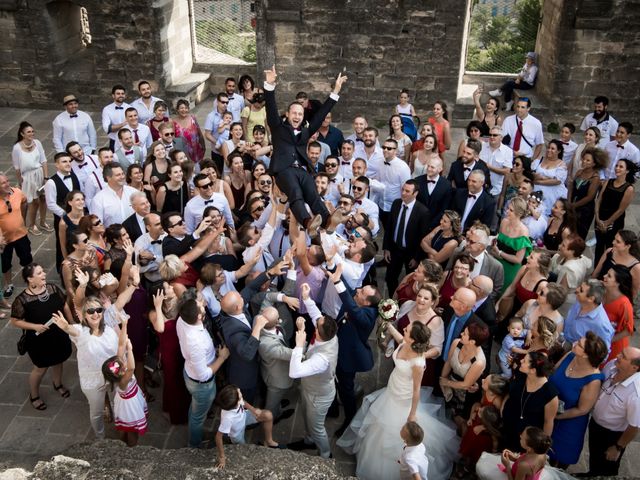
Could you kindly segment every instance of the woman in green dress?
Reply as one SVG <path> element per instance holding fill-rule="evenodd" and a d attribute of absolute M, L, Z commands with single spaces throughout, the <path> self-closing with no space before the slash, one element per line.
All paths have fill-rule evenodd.
<path fill-rule="evenodd" d="M 501 221 L 499 233 L 489 250 L 492 255 L 504 266 L 504 282 L 503 291 L 511 284 L 523 262 L 532 251 L 532 245 L 529 235 L 528 229 L 521 220 L 526 215 L 527 209 L 527 203 L 522 197 L 516 197 L 511 201 L 507 207 L 505 218 Z"/>

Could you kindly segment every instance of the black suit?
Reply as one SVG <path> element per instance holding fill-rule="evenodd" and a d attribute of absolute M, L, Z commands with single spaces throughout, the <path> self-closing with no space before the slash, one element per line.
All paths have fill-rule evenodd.
<path fill-rule="evenodd" d="M 485 225 L 489 227 L 495 214 L 496 206 L 495 200 L 488 194 L 486 190 L 482 190 L 476 199 L 475 203 L 462 226 L 463 231 L 468 230 L 476 220 L 480 220 Z M 461 220 L 464 214 L 466 203 L 469 198 L 469 191 L 465 188 L 460 188 L 455 191 L 451 204 L 451 209 L 459 213 Z"/>
<path fill-rule="evenodd" d="M 492 298 L 489 295 L 484 301 L 474 312 L 477 317 L 478 317 L 488 325 L 490 334 L 489 339 L 482 346 L 483 351 L 487 360 L 484 375 L 488 374 L 490 370 L 491 360 L 491 353 L 493 341 L 493 336 L 497 328 L 497 322 L 495 306 Z"/>
<path fill-rule="evenodd" d="M 125 229 L 128 233 L 132 243 L 134 243 L 141 235 L 145 233 L 145 231 L 142 231 L 137 218 L 136 213 L 134 213 L 126 219 L 124 221 L 122 224 Z"/>
<path fill-rule="evenodd" d="M 464 175 L 465 171 L 465 167 L 460 158 L 452 163 L 449 172 L 447 179 L 451 182 L 453 188 L 466 188 L 467 182 Z M 478 159 L 472 169 L 472 170 L 481 170 L 485 175 L 485 182 L 484 187 L 488 192 L 491 188 L 490 177 L 490 172 L 486 164 L 483 160 Z"/>
<path fill-rule="evenodd" d="M 417 200 L 428 208 L 431 218 L 428 226 L 427 231 L 431 231 L 437 226 L 444 212 L 449 206 L 454 190 L 448 180 L 440 175 L 431 194 L 429 194 L 428 185 L 428 178 L 426 174 L 420 176 L 415 179 L 418 183 L 418 195 Z"/>
<path fill-rule="evenodd" d="M 407 274 L 414 269 L 408 267 L 411 260 L 418 262 L 427 256 L 420 246 L 421 241 L 428 231 L 428 225 L 430 221 L 430 211 L 421 203 L 416 200 L 405 224 L 404 238 L 406 242 L 404 246 L 397 244 L 395 236 L 397 226 L 401 216 L 401 208 L 404 204 L 401 199 L 397 199 L 393 202 L 389 216 L 389 228 L 385 228 L 383 244 L 384 250 L 388 250 L 392 256 L 385 275 L 389 296 L 393 294 L 398 285 L 398 278 L 404 265 Z"/>
<path fill-rule="evenodd" d="M 307 126 L 301 126 L 297 135 L 296 135 L 292 126 L 286 120 L 282 120 L 278 113 L 274 91 L 266 90 L 265 95 L 267 118 L 268 124 L 271 132 L 273 148 L 269 170 L 275 177 L 276 183 L 282 192 L 287 195 L 291 211 L 301 225 L 310 217 L 305 207 L 306 202 L 314 214 L 321 214 L 324 221 L 329 216 L 329 212 L 317 193 L 313 177 L 309 173 L 311 167 L 306 155 L 307 146 L 309 139 L 320 127 L 326 116 L 337 102 L 329 97 L 315 113 Z M 294 167 L 297 162 L 299 168 Z"/>

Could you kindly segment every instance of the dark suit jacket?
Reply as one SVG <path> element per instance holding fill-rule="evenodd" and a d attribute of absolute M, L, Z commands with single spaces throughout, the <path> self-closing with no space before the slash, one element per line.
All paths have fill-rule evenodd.
<path fill-rule="evenodd" d="M 347 289 L 339 294 L 342 304 L 341 309 L 337 317 L 338 321 L 338 341 L 339 345 L 338 366 L 343 372 L 363 372 L 371 370 L 374 364 L 373 356 L 368 339 L 375 325 L 377 317 L 377 306 L 359 307 L 354 300 L 351 292 Z"/>
<path fill-rule="evenodd" d="M 251 335 L 252 329 L 239 320 L 222 311 L 221 316 L 222 331 L 225 343 L 231 353 L 225 364 L 228 381 L 242 389 L 256 389 L 260 365 L 258 353 L 259 341 Z M 240 293 L 244 300 L 244 314 L 249 323 L 253 326 L 253 318 L 249 311 L 250 300 L 264 282 L 269 280 L 264 272 L 250 282 Z"/>
<path fill-rule="evenodd" d="M 496 210 L 496 201 L 488 194 L 486 190 L 482 190 L 479 195 L 465 222 L 461 229 L 465 231 L 472 226 L 475 221 L 480 220 L 485 226 L 491 226 L 492 221 Z M 469 193 L 466 188 L 458 188 L 454 194 L 451 204 L 451 209 L 456 210 L 462 219 Z"/>
<path fill-rule="evenodd" d="M 453 188 L 466 188 L 467 184 L 464 175 L 464 166 L 460 158 L 457 158 L 451 165 L 447 179 L 451 182 Z M 488 192 L 491 188 L 490 177 L 490 172 L 485 162 L 479 159 L 475 164 L 472 170 L 480 170 L 484 172 L 485 176 L 485 182 L 484 187 Z"/>
<path fill-rule="evenodd" d="M 496 313 L 495 306 L 493 300 L 491 296 L 488 296 L 485 300 L 474 312 L 476 316 L 486 323 L 490 327 L 496 326 Z"/>
<path fill-rule="evenodd" d="M 126 219 L 122 224 L 125 229 L 128 233 L 132 243 L 134 242 L 145 232 L 141 231 L 139 224 L 136 217 L 136 214 L 134 213 Z"/>
<path fill-rule="evenodd" d="M 449 206 L 454 190 L 448 180 L 441 176 L 439 176 L 436 184 L 431 195 L 428 190 L 427 175 L 425 174 L 416 178 L 418 185 L 419 192 L 417 198 L 418 201 L 427 207 L 431 216 L 427 230 L 430 231 L 437 226 L 444 212 Z"/>
<path fill-rule="evenodd" d="M 272 174 L 276 174 L 291 166 L 297 159 L 300 165 L 310 167 L 306 154 L 307 144 L 310 138 L 320 127 L 324 119 L 336 103 L 330 96 L 315 113 L 309 122 L 308 126 L 302 125 L 299 134 L 295 136 L 293 127 L 285 120 L 281 119 L 276 105 L 275 92 L 266 90 L 265 95 L 267 120 L 272 136 L 273 149 L 269 170 Z"/>
<path fill-rule="evenodd" d="M 416 201 L 412 210 L 405 229 L 405 237 L 406 249 L 414 259 L 419 261 L 426 257 L 425 253 L 420 247 L 420 243 L 422 239 L 428 232 L 428 226 L 430 219 L 430 211 L 421 203 Z M 384 233 L 383 248 L 390 251 L 397 250 L 401 247 L 396 244 L 394 236 L 395 232 L 395 228 L 399 220 L 403 203 L 401 199 L 395 199 L 392 205 L 390 213 L 390 228 L 386 229 Z"/>
<path fill-rule="evenodd" d="M 186 153 L 187 149 L 185 140 L 181 137 L 179 136 L 175 136 L 173 142 L 173 149 L 176 150 L 180 150 Z"/>

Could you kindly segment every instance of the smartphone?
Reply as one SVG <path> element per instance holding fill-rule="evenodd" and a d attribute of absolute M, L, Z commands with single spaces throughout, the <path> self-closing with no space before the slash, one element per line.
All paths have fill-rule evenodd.
<path fill-rule="evenodd" d="M 55 322 L 53 318 L 51 318 L 43 325 L 47 327 L 48 327 L 52 326 Z M 37 337 L 40 333 L 41 332 L 36 332 L 35 334 Z"/>

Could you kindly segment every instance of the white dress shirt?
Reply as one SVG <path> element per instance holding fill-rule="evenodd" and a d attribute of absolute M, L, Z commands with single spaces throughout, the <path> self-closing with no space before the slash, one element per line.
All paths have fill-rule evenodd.
<path fill-rule="evenodd" d="M 303 361 L 304 347 L 295 347 L 292 352 L 289 370 L 289 376 L 292 378 L 301 378 L 319 374 L 327 370 L 330 367 L 329 360 L 322 355 L 313 355 Z M 313 301 L 311 299 L 304 301 L 304 303 L 315 328 L 318 318 L 322 315 Z M 311 351 L 315 346 L 325 344 L 317 338 L 314 343 L 308 346 L 307 352 Z"/>
<path fill-rule="evenodd" d="M 364 149 L 364 144 L 360 147 L 356 143 L 356 148 L 354 154 L 354 158 L 361 158 L 366 160 L 367 164 L 367 170 L 366 175 L 370 178 L 377 178 L 378 172 L 383 164 L 384 160 L 384 156 L 381 148 L 378 144 L 369 156 Z"/>
<path fill-rule="evenodd" d="M 124 186 L 121 196 L 118 196 L 116 192 L 107 184 L 102 190 L 95 195 L 91 202 L 90 211 L 94 215 L 98 216 L 106 228 L 112 224 L 121 223 L 134 213 L 130 200 L 132 194 L 139 191 L 127 185 Z"/>
<path fill-rule="evenodd" d="M 346 180 L 352 180 L 353 176 L 352 164 L 355 158 L 356 157 L 352 156 L 351 160 L 345 160 L 341 155 L 338 160 L 339 162 L 338 169 L 338 173 Z"/>
<path fill-rule="evenodd" d="M 115 101 L 102 109 L 102 126 L 104 131 L 111 140 L 117 141 L 117 131 L 110 131 L 112 125 L 123 123 L 125 120 L 125 110 L 131 106 L 126 103 L 122 103 L 122 105 L 116 106 Z"/>
<path fill-rule="evenodd" d="M 605 174 L 605 179 L 615 179 L 615 166 L 618 160 L 623 159 L 627 159 L 633 162 L 636 166 L 640 166 L 640 152 L 638 148 L 628 140 L 619 146 L 618 142 L 615 140 L 607 143 L 605 149 L 609 155 L 610 162 Z"/>
<path fill-rule="evenodd" d="M 56 201 L 57 199 L 57 187 L 53 179 L 49 178 L 46 182 L 44 186 L 45 198 L 48 211 L 49 210 L 61 219 L 66 214 L 65 210 L 58 205 Z M 73 190 L 73 183 L 70 175 L 65 180 L 65 175 L 57 171 L 55 174 L 61 178 L 69 191 Z"/>
<path fill-rule="evenodd" d="M 162 279 L 159 272 L 159 266 L 163 259 L 162 248 L 162 240 L 166 237 L 166 233 L 162 233 L 157 240 L 153 240 L 148 232 L 146 232 L 136 239 L 134 246 L 134 254 L 136 259 L 136 263 L 139 267 L 140 273 L 144 275 L 150 281 L 158 281 Z M 137 257 L 143 250 L 152 253 L 156 259 L 150 261 L 145 265 L 141 265 Z"/>
<path fill-rule="evenodd" d="M 480 273 L 483 263 L 485 259 L 486 254 L 485 250 L 478 255 L 478 256 L 474 257 L 475 263 L 473 270 L 470 273 L 470 278 L 473 279 L 480 275 Z"/>
<path fill-rule="evenodd" d="M 335 206 L 337 206 L 338 201 L 340 197 L 340 193 L 338 189 L 338 185 L 342 184 L 344 181 L 344 177 L 338 172 L 333 179 L 329 179 L 328 191 L 325 197 L 328 200 Z"/>
<path fill-rule="evenodd" d="M 147 157 L 147 149 L 152 145 L 153 141 L 151 132 L 149 126 L 140 123 L 134 128 L 127 124 L 121 128 L 131 131 L 135 143 L 135 134 L 134 130 L 137 130 L 139 140 L 139 144 L 137 146 L 141 147 L 143 157 Z M 122 145 L 117 137 L 114 149 L 117 150 L 122 147 Z"/>
<path fill-rule="evenodd" d="M 96 156 L 85 153 L 83 162 L 79 162 L 73 158 L 71 162 L 72 170 L 76 175 L 82 190 L 87 179 L 92 172 L 100 168 L 100 164 L 99 160 Z"/>
<path fill-rule="evenodd" d="M 378 205 L 371 200 L 365 197 L 360 200 L 356 200 L 354 207 L 355 210 L 361 209 L 368 215 L 370 219 L 373 223 L 373 226 L 371 230 L 374 237 L 376 236 L 380 228 L 379 221 L 379 209 Z"/>
<path fill-rule="evenodd" d="M 488 165 L 495 168 L 511 168 L 513 163 L 513 150 L 509 147 L 501 143 L 497 149 L 492 149 L 488 142 L 482 142 L 482 149 L 479 157 Z M 500 194 L 502 190 L 504 175 L 490 171 L 491 189 L 490 194 L 495 196 Z"/>
<path fill-rule="evenodd" d="M 580 130 L 585 131 L 590 127 L 596 127 L 600 131 L 601 137 L 598 147 L 604 149 L 608 142 L 610 142 L 615 136 L 619 125 L 616 119 L 608 113 L 600 120 L 595 119 L 593 112 L 586 115 L 581 123 Z"/>
<path fill-rule="evenodd" d="M 429 461 L 426 453 L 426 449 L 424 443 L 419 443 L 418 445 L 412 446 L 405 445 L 400 458 L 398 461 L 400 465 L 400 480 L 406 480 L 413 479 L 415 474 L 419 475 L 421 479 L 427 479 Z"/>
<path fill-rule="evenodd" d="M 622 432 L 629 426 L 640 427 L 640 372 L 635 373 L 624 381 L 612 385 L 613 378 L 617 372 L 616 360 L 611 360 L 602 371 L 605 376 L 605 380 L 602 384 L 597 401 L 592 412 L 592 418 L 601 426 L 613 431 Z"/>
<path fill-rule="evenodd" d="M 267 223 L 263 229 L 257 242 L 253 245 L 245 248 L 242 253 L 242 257 L 245 264 L 255 257 L 257 250 L 262 249 L 262 258 L 252 267 L 251 272 L 260 273 L 267 270 L 274 261 L 274 259 L 269 249 L 269 246 L 273 237 L 275 229 L 271 224 Z"/>
<path fill-rule="evenodd" d="M 544 139 L 542 125 L 540 121 L 531 115 L 527 115 L 522 122 L 522 127 L 523 137 L 520 142 L 519 151 L 523 154 L 529 157 L 533 156 L 534 147 L 544 144 Z M 517 115 L 511 115 L 504 120 L 502 127 L 504 137 L 509 134 L 511 139 L 509 146 L 513 149 L 518 129 L 516 120 L 518 119 Z"/>
<path fill-rule="evenodd" d="M 228 96 L 229 103 L 227 105 L 227 111 L 231 112 L 233 116 L 233 122 L 241 122 L 241 114 L 242 110 L 245 106 L 245 101 L 243 96 L 236 93 Z"/>
<path fill-rule="evenodd" d="M 150 100 L 149 109 L 145 104 L 142 97 L 140 97 L 133 101 L 131 105 L 133 107 L 137 110 L 138 114 L 138 119 L 141 124 L 146 124 L 148 120 L 149 120 L 155 116 L 153 112 L 154 106 L 157 101 L 162 101 L 162 99 L 152 96 L 151 95 Z"/>
<path fill-rule="evenodd" d="M 399 198 L 403 184 L 411 178 L 411 172 L 407 163 L 395 156 L 389 163 L 384 161 L 378 166 L 377 179 L 385 185 L 383 200 L 382 210 L 386 212 L 390 212 L 393 201 Z"/>
<path fill-rule="evenodd" d="M 91 204 L 93 199 L 97 194 L 105 188 L 107 184 L 104 179 L 102 167 L 100 166 L 93 171 L 86 177 L 85 182 L 82 186 L 82 189 L 85 195 L 85 204 L 87 209 L 91 210 Z"/>
<path fill-rule="evenodd" d="M 56 152 L 64 152 L 67 144 L 72 141 L 78 142 L 86 154 L 92 153 L 97 147 L 97 136 L 94 124 L 90 116 L 86 113 L 82 111 L 77 111 L 77 114 L 72 115 L 65 111 L 59 114 L 53 121 L 53 128 L 52 139 Z"/>
<path fill-rule="evenodd" d="M 563 144 L 563 154 L 562 158 L 569 169 L 571 162 L 578 147 L 578 144 L 572 140 L 566 143 L 559 139 Z"/>
<path fill-rule="evenodd" d="M 184 368 L 188 377 L 196 381 L 205 382 L 213 377 L 213 373 L 209 365 L 214 362 L 216 357 L 215 350 L 211 337 L 200 321 L 197 325 L 191 325 L 187 323 L 179 316 L 176 325 L 176 329 L 182 355 L 185 360 Z"/>
<path fill-rule="evenodd" d="M 467 200 L 465 206 L 461 221 L 461 225 L 465 225 L 466 219 L 476 202 L 478 198 L 482 193 L 482 191 L 474 194 L 469 191 Z"/>
<path fill-rule="evenodd" d="M 225 218 L 227 225 L 233 228 L 234 224 L 230 207 L 228 201 L 224 195 L 215 191 L 209 199 L 205 199 L 199 195 L 195 196 L 188 201 L 185 207 L 184 218 L 188 233 L 193 233 L 202 219 L 204 209 L 208 206 L 213 206 L 219 209 Z"/>

